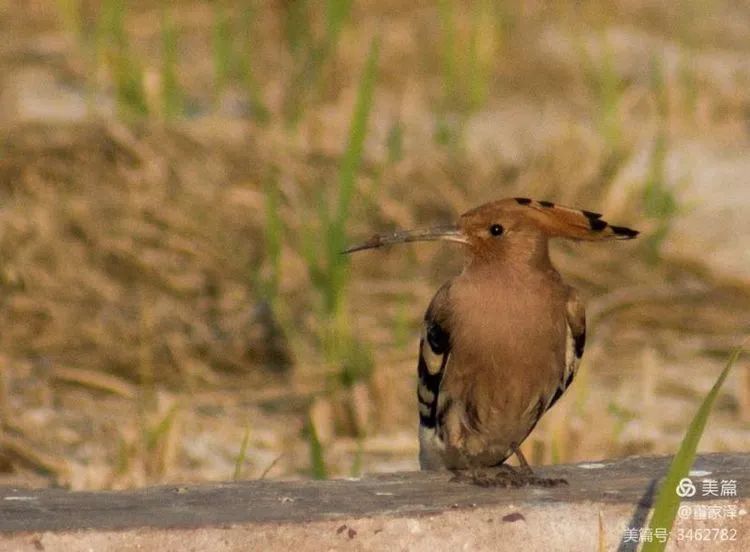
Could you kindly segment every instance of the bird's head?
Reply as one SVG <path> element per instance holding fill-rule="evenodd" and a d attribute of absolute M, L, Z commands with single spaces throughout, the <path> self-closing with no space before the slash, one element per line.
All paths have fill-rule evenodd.
<path fill-rule="evenodd" d="M 393 244 L 417 241 L 431 241 L 440 240 L 457 242 L 466 245 L 475 257 L 492 258 L 509 251 L 516 252 L 536 246 L 540 243 L 545 245 L 548 238 L 558 237 L 576 240 L 596 241 L 600 240 L 631 239 L 637 236 L 639 232 L 625 227 L 611 225 L 602 219 L 600 214 L 562 206 L 546 201 L 538 201 L 525 198 L 508 198 L 487 203 L 462 214 L 456 224 L 420 230 L 399 231 L 388 234 L 377 234 L 364 243 L 348 248 L 346 253 Z"/>

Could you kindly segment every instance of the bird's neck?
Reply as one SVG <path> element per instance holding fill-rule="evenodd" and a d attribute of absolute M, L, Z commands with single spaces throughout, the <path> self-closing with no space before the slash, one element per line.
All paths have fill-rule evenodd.
<path fill-rule="evenodd" d="M 470 273 L 503 272 L 509 271 L 516 272 L 538 271 L 545 272 L 553 268 L 549 256 L 548 237 L 539 235 L 530 235 L 528 236 L 515 236 L 513 240 L 509 240 L 503 243 L 499 243 L 497 247 L 487 248 L 474 252 L 467 261 L 465 271 Z"/>

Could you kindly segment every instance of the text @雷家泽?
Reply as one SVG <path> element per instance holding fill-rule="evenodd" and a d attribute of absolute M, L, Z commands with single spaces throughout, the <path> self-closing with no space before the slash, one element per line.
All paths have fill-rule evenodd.
<path fill-rule="evenodd" d="M 680 480 L 675 489 L 675 494 L 682 499 L 691 499 L 679 505 L 676 518 L 685 521 L 715 521 L 720 527 L 677 527 L 671 530 L 663 527 L 658 528 L 646 527 L 627 527 L 623 534 L 623 543 L 639 543 L 656 542 L 665 543 L 669 539 L 680 541 L 735 541 L 738 537 L 737 528 L 731 527 L 732 521 L 748 512 L 735 503 L 701 503 L 700 499 L 712 500 L 724 498 L 735 498 L 739 496 L 737 481 L 733 479 L 725 479 L 705 478 L 697 480 L 687 477 Z"/>

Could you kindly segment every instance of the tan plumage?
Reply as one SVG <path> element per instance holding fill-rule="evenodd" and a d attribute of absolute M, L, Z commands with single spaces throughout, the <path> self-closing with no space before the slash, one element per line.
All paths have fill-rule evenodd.
<path fill-rule="evenodd" d="M 375 236 L 350 252 L 394 243 L 442 239 L 464 244 L 468 252 L 463 272 L 442 286 L 426 311 L 418 365 L 418 395 L 420 414 L 420 464 L 423 469 L 484 467 L 502 464 L 514 451 L 521 458 L 518 448 L 542 416 L 558 399 L 573 381 L 585 342 L 585 309 L 575 290 L 564 282 L 549 260 L 548 238 L 557 237 L 579 240 L 631 239 L 639 233 L 628 228 L 609 225 L 599 214 L 523 198 L 511 198 L 488 203 L 463 214 L 456 225 L 424 231 L 399 232 Z"/>

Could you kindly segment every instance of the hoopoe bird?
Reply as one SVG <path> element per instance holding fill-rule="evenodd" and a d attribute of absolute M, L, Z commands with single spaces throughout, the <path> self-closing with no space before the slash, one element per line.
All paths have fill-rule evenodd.
<path fill-rule="evenodd" d="M 549 238 L 595 241 L 636 238 L 638 231 L 610 224 L 597 213 L 524 198 L 509 198 L 490 202 L 463 213 L 455 225 L 377 235 L 362 244 L 346 249 L 346 253 L 406 242 L 442 240 L 463 244 L 466 255 L 463 271 L 440 287 L 426 311 L 419 348 L 418 383 L 420 466 L 422 470 L 473 470 L 494 467 L 500 468 L 494 477 L 512 472 L 513 478 L 500 485 L 555 483 L 535 477 L 519 448 L 542 417 L 572 384 L 585 347 L 586 326 L 584 305 L 575 289 L 566 284 L 550 261 L 548 246 Z M 514 453 L 522 468 L 518 471 L 503 464 Z"/>

